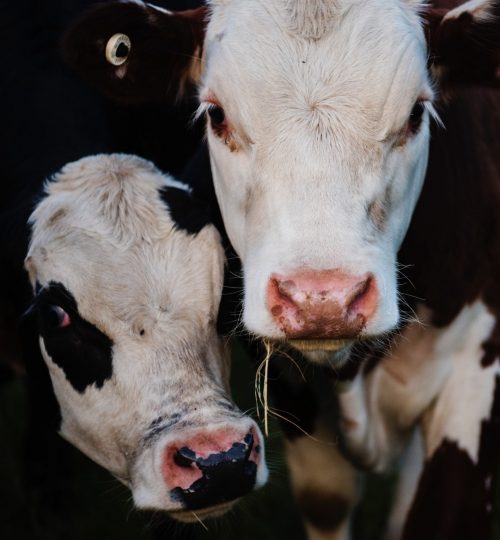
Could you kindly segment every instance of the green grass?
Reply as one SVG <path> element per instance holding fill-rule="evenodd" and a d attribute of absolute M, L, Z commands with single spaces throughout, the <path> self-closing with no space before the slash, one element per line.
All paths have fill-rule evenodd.
<path fill-rule="evenodd" d="M 70 488 L 64 506 L 64 523 L 49 517 L 40 526 L 40 513 L 23 483 L 22 455 L 26 420 L 25 391 L 22 379 L 16 379 L 0 387 L 0 538 L 7 540 L 131 540 L 156 540 L 151 525 L 158 518 L 144 515 L 134 510 L 129 492 L 107 473 L 76 450 L 70 449 L 70 474 L 66 480 Z M 248 497 L 226 516 L 216 521 L 207 521 L 208 532 L 200 525 L 194 525 L 195 540 L 304 540 L 305 536 L 299 514 L 292 498 L 282 451 L 282 443 L 277 424 L 271 423 L 271 437 L 267 442 L 267 457 L 272 471 L 270 481 L 266 487 Z M 380 540 L 390 506 L 395 477 L 370 476 L 366 482 L 364 498 L 356 513 L 354 525 L 354 540 Z M 244 411 L 253 407 L 253 373 L 250 363 L 239 360 L 233 383 L 233 390 L 239 404 Z M 177 525 L 164 535 L 165 539 L 174 539 L 186 531 L 185 526 Z M 495 538 L 500 538 L 500 524 L 497 513 Z"/>

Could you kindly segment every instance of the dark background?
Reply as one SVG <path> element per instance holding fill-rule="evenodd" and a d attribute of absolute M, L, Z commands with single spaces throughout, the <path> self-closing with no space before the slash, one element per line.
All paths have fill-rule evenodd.
<path fill-rule="evenodd" d="M 118 151 L 135 153 L 152 160 L 163 170 L 178 174 L 194 151 L 202 134 L 202 126 L 187 123 L 195 104 L 193 99 L 180 103 L 175 109 L 163 103 L 124 108 L 105 100 L 68 70 L 61 60 L 59 46 L 61 34 L 73 18 L 92 2 L 85 0 L 0 0 L 0 179 L 2 190 L 0 201 L 0 239 L 2 246 L 0 265 L 0 511 L 0 539 L 56 540 L 60 538 L 121 540 L 186 537 L 208 539 L 303 539 L 305 534 L 291 495 L 278 427 L 273 423 L 267 446 L 267 456 L 271 471 L 270 481 L 264 489 L 246 498 L 228 516 L 206 523 L 208 531 L 199 526 L 166 525 L 162 534 L 155 532 L 162 516 L 144 515 L 134 510 L 129 492 L 108 474 L 66 443 L 60 442 L 66 456 L 64 463 L 51 464 L 61 472 L 49 494 L 36 488 L 26 466 L 27 460 L 44 453 L 45 438 L 33 438 L 33 407 L 37 407 L 37 400 L 29 399 L 20 352 L 16 322 L 28 304 L 30 293 L 22 267 L 28 236 L 25 224 L 43 179 L 68 162 L 93 153 Z M 355 540 L 380 540 L 392 496 L 394 476 L 371 477 L 366 482 L 365 497 L 355 516 Z M 238 347 L 234 359 L 233 389 L 236 400 L 244 411 L 254 407 L 254 368 Z M 155 2 L 173 9 L 198 5 L 196 0 L 167 0 Z M 496 537 L 500 539 L 500 525 L 497 512 Z M 37 420 L 43 421 L 43 410 Z"/>

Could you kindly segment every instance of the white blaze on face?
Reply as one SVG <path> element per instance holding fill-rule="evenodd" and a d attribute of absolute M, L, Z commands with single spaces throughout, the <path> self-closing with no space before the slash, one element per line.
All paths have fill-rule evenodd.
<path fill-rule="evenodd" d="M 206 40 L 206 67 L 200 93 L 201 100 L 208 109 L 208 136 L 215 186 L 228 234 L 244 265 L 245 284 L 244 323 L 255 334 L 280 339 L 287 333 L 273 317 L 268 300 L 268 284 L 272 276 L 294 276 L 313 271 L 338 271 L 343 276 L 369 276 L 378 291 L 375 305 L 360 334 L 377 335 L 394 327 L 398 321 L 396 271 L 396 254 L 405 234 L 421 188 L 427 164 L 429 109 L 432 93 L 428 78 L 426 45 L 415 3 L 395 0 L 339 1 L 335 9 L 321 10 L 314 23 L 307 24 L 308 10 L 292 10 L 293 3 L 282 1 L 233 0 L 229 2 L 214 2 Z M 315 338 L 344 336 L 324 335 L 316 328 Z"/>
<path fill-rule="evenodd" d="M 66 166 L 46 187 L 47 195 L 32 214 L 33 233 L 26 265 L 32 282 L 38 292 L 35 302 L 42 354 L 48 367 L 62 416 L 61 434 L 90 457 L 130 486 L 139 505 L 147 499 L 148 507 L 176 511 L 186 509 L 181 500 L 174 500 L 168 493 L 177 487 L 172 470 L 181 478 L 184 470 L 168 462 L 167 450 L 175 440 L 187 445 L 201 432 L 211 434 L 213 445 L 204 448 L 205 453 L 223 452 L 252 432 L 253 438 L 250 458 L 258 464 L 257 487 L 265 482 L 267 473 L 262 452 L 257 456 L 254 448 L 262 444 L 258 427 L 235 407 L 228 393 L 229 357 L 215 329 L 223 276 L 223 251 L 218 233 L 208 221 L 195 232 L 184 230 L 172 218 L 173 207 L 169 203 L 169 194 L 176 190 L 176 198 L 189 198 L 185 186 L 159 173 L 150 162 L 126 155 L 103 155 L 84 159 Z M 190 210 L 182 208 L 184 220 Z M 193 451 L 200 451 L 195 439 Z"/>

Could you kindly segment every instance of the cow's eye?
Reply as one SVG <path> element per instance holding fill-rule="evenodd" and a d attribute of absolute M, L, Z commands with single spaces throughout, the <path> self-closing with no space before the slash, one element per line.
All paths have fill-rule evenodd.
<path fill-rule="evenodd" d="M 51 328 L 63 328 L 69 326 L 71 323 L 71 319 L 67 312 L 61 307 L 57 305 L 48 305 L 42 310 L 42 315 L 46 324 Z"/>
<path fill-rule="evenodd" d="M 223 125 L 226 119 L 224 110 L 220 106 L 216 105 L 211 105 L 208 111 L 208 115 L 210 118 L 211 122 L 214 127 L 219 127 Z"/>
<path fill-rule="evenodd" d="M 423 117 L 425 110 L 425 106 L 422 101 L 418 101 L 414 105 L 409 118 L 409 124 L 408 122 L 410 132 L 413 134 L 417 133 L 421 125 Z"/>

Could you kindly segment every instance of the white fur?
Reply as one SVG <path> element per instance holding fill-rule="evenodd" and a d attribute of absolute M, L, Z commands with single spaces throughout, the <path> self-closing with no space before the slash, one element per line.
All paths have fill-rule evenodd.
<path fill-rule="evenodd" d="M 482 422 L 490 418 L 492 405 L 494 397 L 496 376 L 500 375 L 500 365 L 497 360 L 490 367 L 482 367 L 481 362 L 484 352 L 481 345 L 488 338 L 495 323 L 494 317 L 482 305 L 482 312 L 474 322 L 471 330 L 475 332 L 465 346 L 457 348 L 453 360 L 453 368 L 451 373 L 431 410 L 424 420 L 426 443 L 426 453 L 429 457 L 435 452 L 444 439 L 458 443 L 458 447 L 467 452 L 473 462 L 477 462 L 481 432 Z"/>
<path fill-rule="evenodd" d="M 444 20 L 450 19 L 459 18 L 461 14 L 468 12 L 472 14 L 475 21 L 480 22 L 485 22 L 490 21 L 493 17 L 491 10 L 492 0 L 471 0 L 466 2 L 451 10 L 445 15 Z"/>
<path fill-rule="evenodd" d="M 368 466 L 376 470 L 385 470 L 406 444 L 413 427 L 437 396 L 453 381 L 467 376 L 464 372 L 460 359 L 470 359 L 471 364 L 477 363 L 482 344 L 491 331 L 495 319 L 480 301 L 469 307 L 465 307 L 451 324 L 443 329 L 437 329 L 429 325 L 430 315 L 421 309 L 418 315 L 422 322 L 410 325 L 377 367 L 363 381 L 363 375 L 359 375 L 354 384 L 348 390 L 340 389 L 339 398 L 346 426 L 355 426 L 343 430 L 351 452 Z M 466 432 L 474 440 L 474 429 L 467 423 Z M 471 408 L 487 406 L 480 399 Z M 463 400 L 456 398 L 452 407 L 459 407 Z M 446 425 L 447 415 L 438 415 Z M 491 398 L 491 392 L 490 397 L 484 398 L 488 403 Z M 475 391 L 473 384 L 469 391 Z M 460 414 L 456 419 L 460 423 Z M 448 399 L 448 407 L 452 406 Z M 478 416 L 473 410 L 472 415 Z"/>
<path fill-rule="evenodd" d="M 384 539 L 387 540 L 401 540 L 404 526 L 410 509 L 417 491 L 420 476 L 423 469 L 424 457 L 424 450 L 422 436 L 420 429 L 415 429 L 413 436 L 399 463 L 399 473 L 395 495 Z"/>
<path fill-rule="evenodd" d="M 173 179 L 163 175 L 150 163 L 136 157 L 116 154 L 90 157 L 68 165 L 46 187 L 47 195 L 32 214 L 33 233 L 26 264 L 32 282 L 47 286 L 51 281 L 62 283 L 76 299 L 79 315 L 105 333 L 114 342 L 112 376 L 101 388 L 91 385 L 82 393 L 77 392 L 68 381 L 63 370 L 52 360 L 41 337 L 41 347 L 62 413 L 61 434 L 95 461 L 109 470 L 131 488 L 137 505 L 166 510 L 180 509 L 180 503 L 170 499 L 168 482 L 162 478 L 161 457 L 169 438 L 183 436 L 189 431 L 228 427 L 241 431 L 243 438 L 255 423 L 236 409 L 229 411 L 219 403 L 231 403 L 228 392 L 229 362 L 227 351 L 216 333 L 215 325 L 223 278 L 223 251 L 217 230 L 209 223 L 196 236 L 176 228 L 159 193 L 159 188 L 186 187 Z M 157 440 L 146 438 L 151 422 L 162 416 L 166 425 L 177 414 L 179 420 Z M 257 485 L 262 485 L 267 477 L 266 465 L 261 463 Z"/>
<path fill-rule="evenodd" d="M 245 282 L 244 323 L 254 333 L 271 338 L 283 338 L 266 307 L 266 288 L 271 273 L 286 274 L 303 268 L 326 269 L 339 268 L 357 275 L 373 272 L 381 294 L 377 313 L 364 330 L 366 335 L 381 334 L 398 323 L 395 258 L 420 191 L 427 163 L 428 123 L 427 114 L 420 132 L 401 146 L 394 146 L 397 132 L 403 128 L 417 97 L 433 98 L 426 70 L 426 48 L 417 6 L 394 0 L 379 0 L 322 2 L 320 21 L 309 15 L 319 7 L 307 2 L 299 9 L 284 1 L 234 0 L 213 5 L 206 41 L 206 65 L 200 92 L 201 100 L 218 98 L 235 133 L 239 148 L 233 152 L 208 128 L 208 135 L 215 188 L 230 239 L 243 262 Z M 367 217 L 366 207 L 373 201 L 382 200 L 389 189 L 391 198 L 388 219 L 381 231 Z M 290 31 L 290 20 L 303 30 Z M 304 18 L 319 24 L 310 28 Z"/>

